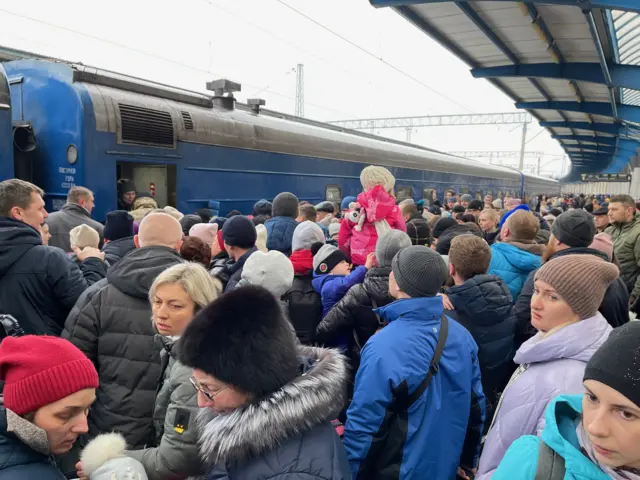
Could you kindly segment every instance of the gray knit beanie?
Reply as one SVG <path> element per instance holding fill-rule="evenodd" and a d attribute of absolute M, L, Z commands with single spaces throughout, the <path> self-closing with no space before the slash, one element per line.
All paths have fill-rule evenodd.
<path fill-rule="evenodd" d="M 375 251 L 377 263 L 381 267 L 390 267 L 394 258 L 399 251 L 412 245 L 411 239 L 406 233 L 399 230 L 391 230 L 378 238 Z"/>
<path fill-rule="evenodd" d="M 394 258 L 392 262 L 392 269 L 394 276 L 396 282 L 401 291 L 413 298 L 420 297 L 428 297 L 437 295 L 448 277 L 448 270 L 446 264 L 439 254 L 427 247 L 423 246 L 411 246 L 400 251 Z"/>
<path fill-rule="evenodd" d="M 272 213 L 273 217 L 282 216 L 286 217 L 297 218 L 298 214 L 298 206 L 299 202 L 297 197 L 293 194 L 288 192 L 284 192 L 279 194 L 274 198 L 272 206 Z"/>
<path fill-rule="evenodd" d="M 325 236 L 321 228 L 316 223 L 309 221 L 304 221 L 295 228 L 292 239 L 292 251 L 306 250 L 310 250 L 312 245 L 317 242 L 325 243 Z"/>
<path fill-rule="evenodd" d="M 554 259 L 548 262 L 537 271 L 535 278 L 548 284 L 552 287 L 582 320 L 594 316 L 601 304 L 608 286 L 619 276 L 618 267 L 594 255 L 566 255 Z"/>
<path fill-rule="evenodd" d="M 588 247 L 593 241 L 596 231 L 594 220 L 592 215 L 582 209 L 575 209 L 563 213 L 556 218 L 551 227 L 551 232 L 558 241 L 570 247 Z"/>

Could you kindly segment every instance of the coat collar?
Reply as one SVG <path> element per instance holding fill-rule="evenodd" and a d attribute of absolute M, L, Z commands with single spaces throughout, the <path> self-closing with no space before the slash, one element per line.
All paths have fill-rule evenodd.
<path fill-rule="evenodd" d="M 44 455 L 50 455 L 49 445 L 46 432 L 32 423 L 21 417 L 9 409 L 5 409 L 7 422 L 7 432 L 14 435 L 23 443 L 35 451 Z"/>
<path fill-rule="evenodd" d="M 398 300 L 378 309 L 374 310 L 381 317 L 389 323 L 400 318 L 427 320 L 439 320 L 443 312 L 443 305 L 441 296 L 428 297 L 405 299 Z"/>
<path fill-rule="evenodd" d="M 237 465 L 270 452 L 290 438 L 308 431 L 321 423 L 335 419 L 342 408 L 346 399 L 346 388 L 347 366 L 345 358 L 336 351 L 327 349 L 299 346 L 299 354 L 303 360 L 303 366 L 313 364 L 311 368 L 301 370 L 302 374 L 280 389 L 257 402 L 235 410 L 229 414 L 214 416 L 210 410 L 204 408 L 199 417 L 201 426 L 200 445 L 200 454 L 204 464 L 211 468 L 216 464 Z"/>

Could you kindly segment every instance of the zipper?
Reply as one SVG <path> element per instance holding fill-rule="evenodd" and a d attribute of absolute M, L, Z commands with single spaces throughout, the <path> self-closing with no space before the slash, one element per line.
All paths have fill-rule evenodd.
<path fill-rule="evenodd" d="M 493 428 L 504 399 L 505 394 L 511 384 L 512 385 L 530 366 L 529 362 L 525 364 L 521 364 L 517 369 L 512 375 L 501 395 L 495 410 L 493 418 L 489 429 L 487 435 L 491 430 Z M 484 437 L 483 442 L 484 444 Z"/>

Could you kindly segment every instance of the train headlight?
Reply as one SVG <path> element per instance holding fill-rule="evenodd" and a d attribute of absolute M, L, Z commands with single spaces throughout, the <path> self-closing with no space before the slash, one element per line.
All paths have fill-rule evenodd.
<path fill-rule="evenodd" d="M 67 150 L 67 159 L 68 163 L 73 164 L 77 162 L 78 157 L 78 153 L 77 149 L 75 145 L 70 145 Z"/>

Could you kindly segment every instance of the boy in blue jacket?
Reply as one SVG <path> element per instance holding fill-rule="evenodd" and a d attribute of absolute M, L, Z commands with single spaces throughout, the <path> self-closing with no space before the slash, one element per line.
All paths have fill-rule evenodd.
<path fill-rule="evenodd" d="M 449 273 L 442 257 L 425 246 L 412 246 L 402 250 L 394 257 L 389 282 L 389 294 L 398 300 L 374 311 L 389 324 L 369 339 L 362 350 L 361 361 L 356 377 L 353 398 L 347 413 L 344 441 L 353 479 L 437 479 L 470 478 L 477 464 L 485 414 L 485 399 L 482 389 L 476 343 L 470 333 L 454 320 L 446 318 L 447 328 L 443 327 L 443 303 L 438 294 Z M 437 366 L 431 367 L 440 335 L 445 343 Z M 427 387 L 420 393 L 419 389 L 431 369 L 433 375 Z"/>
<path fill-rule="evenodd" d="M 372 253 L 368 256 L 365 266 L 358 267 L 352 272 L 346 256 L 343 252 L 334 246 L 318 242 L 312 245 L 314 276 L 312 283 L 315 290 L 321 295 L 323 310 L 322 317 L 324 318 L 336 303 L 341 300 L 351 287 L 364 281 L 367 271 L 373 266 L 376 254 Z"/>

